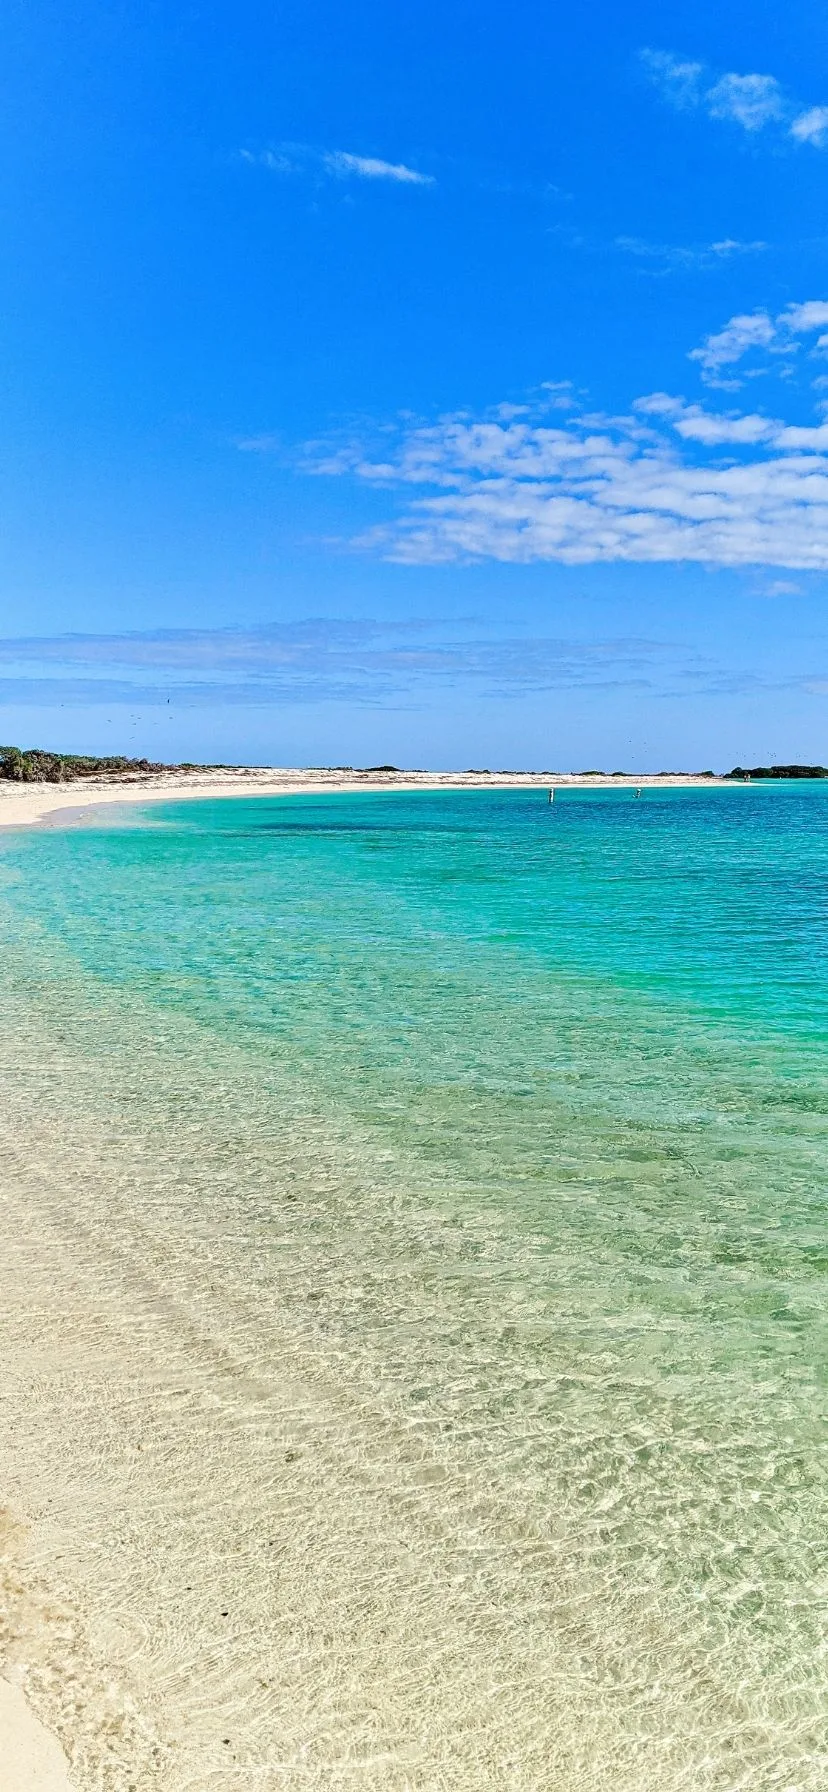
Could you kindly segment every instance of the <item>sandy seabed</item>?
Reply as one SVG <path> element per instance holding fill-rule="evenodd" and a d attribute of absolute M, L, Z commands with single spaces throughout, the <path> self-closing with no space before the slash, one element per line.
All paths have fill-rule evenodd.
<path fill-rule="evenodd" d="M 61 1652 L 53 1637 L 69 1620 L 50 1604 L 45 1581 L 39 1594 L 17 1577 L 17 1562 L 25 1550 L 25 1529 L 12 1514 L 32 1503 L 32 1489 L 40 1486 L 39 1526 L 48 1532 L 52 1476 L 59 1500 L 70 1496 L 71 1474 L 67 1467 L 74 1449 L 82 1485 L 85 1451 L 112 1448 L 114 1464 L 123 1456 L 121 1471 L 113 1471 L 111 1524 L 130 1524 L 130 1485 L 141 1484 L 145 1518 L 152 1494 L 141 1465 L 139 1432 L 156 1424 L 152 1408 L 157 1399 L 173 1407 L 178 1397 L 170 1355 L 171 1339 L 187 1356 L 190 1330 L 202 1331 L 200 1315 L 168 1311 L 162 1275 L 115 1268 L 98 1239 L 80 1236 L 80 1253 L 73 1258 L 72 1205 L 59 1190 L 38 1207 L 32 1200 L 34 1186 L 49 1183 L 47 1143 L 38 1124 L 27 1138 L 19 1129 L 9 1139 L 16 1170 L 4 1192 L 4 1254 L 7 1265 L 17 1261 L 6 1362 L 12 1381 L 33 1388 L 31 1436 L 26 1438 L 28 1395 L 13 1402 L 17 1444 L 28 1467 L 23 1484 L 9 1490 L 11 1510 L 0 1518 L 7 1571 L 3 1584 L 7 1629 L 12 1641 L 0 1686 L 0 1792 L 87 1792 L 87 1786 L 126 1785 L 116 1767 L 72 1778 L 62 1747 L 26 1702 L 22 1686 L 47 1634 L 54 1661 L 42 1669 L 40 1685 L 61 1672 Z M 360 791 L 518 787 L 710 786 L 712 780 L 690 777 L 586 778 L 548 772 L 519 774 L 373 773 L 253 768 L 223 771 L 150 774 L 134 780 L 91 780 L 61 787 L 52 784 L 0 786 L 0 826 L 69 825 L 94 820 L 97 812 L 114 804 L 143 804 L 151 800 Z M 83 1686 L 66 1686 L 62 1699 L 64 1736 L 107 1721 L 122 1732 L 138 1719 L 126 1711 L 108 1715 L 98 1669 L 88 1700 Z M 391 1768 L 359 1750 L 362 1785 L 422 1785 L 413 1762 L 410 1779 L 403 1759 Z M 314 1769 L 301 1759 L 301 1715 L 298 1711 L 293 1784 L 318 1784 Z M 135 1738 L 135 1758 L 148 1750 L 144 1765 L 154 1785 L 165 1782 L 149 1738 Z M 59 1362 L 67 1397 L 50 1412 L 43 1393 Z M 233 1472 L 226 1458 L 218 1466 L 227 1477 L 222 1510 L 231 1520 Z M 160 1644 L 149 1636 L 128 1638 L 129 1650 L 137 1659 Z M 492 1785 L 493 1763 L 480 1760 L 469 1784 Z M 134 1437 L 105 1435 L 109 1422 L 117 1433 L 128 1410 L 135 1414 Z M 413 1464 L 398 1465 L 402 1501 L 416 1499 L 416 1491 L 406 1487 Z M 94 1166 L 75 1140 L 75 1182 L 85 1154 L 87 1171 L 101 1175 L 101 1158 Z M 182 1638 L 181 1678 L 187 1680 L 190 1638 Z M 235 1785 L 241 1765 L 233 1755 L 223 1770 Z M 197 1448 L 185 1472 L 198 1481 L 201 1460 Z M 146 1386 L 129 1380 L 146 1355 Z M 115 1608 L 110 1617 L 114 1637 L 127 1619 Z M 528 1781 L 516 1765 L 513 1785 L 537 1784 L 531 1769 Z M 431 1690 L 436 1713 L 443 1697 L 437 1681 Z M 288 1387 L 285 1391 L 295 1429 L 298 1415 Z M 238 1423 L 251 1425 L 250 1413 L 243 1401 Z M 204 1621 L 221 1629 L 221 1615 L 211 1611 Z M 155 1366 L 167 1352 L 167 1367 L 158 1380 Z M 333 1489 L 336 1483 L 335 1450 L 328 1467 Z M 378 1537 L 362 1538 L 366 1550 L 377 1549 Z M 314 1488 L 308 1504 L 318 1507 L 319 1488 Z M 285 1455 L 292 1462 L 291 1438 L 285 1437 Z M 389 1644 L 394 1632 L 393 1616 L 387 1614 Z M 226 1742 L 218 1736 L 214 1747 L 221 1756 Z M 298 1427 L 312 1422 L 299 1411 Z M 203 1783 L 196 1777 L 185 1782 L 196 1789 Z M 386 1538 L 384 1546 L 395 1550 L 398 1541 Z M 155 1621 L 163 1631 L 164 1615 L 159 1610 Z M 240 1512 L 244 1512 L 244 1489 L 239 1489 Z M 299 1651 L 314 1645 L 295 1639 Z M 87 1425 L 85 1439 L 72 1430 Z M 175 1635 L 165 1639 L 174 1655 Z M 204 1703 L 209 1707 L 209 1685 L 204 1686 Z M 299 1403 L 311 1398 L 309 1386 Z M 65 1656 L 68 1674 L 72 1649 Z M 297 1466 L 290 1478 L 302 1478 Z"/>

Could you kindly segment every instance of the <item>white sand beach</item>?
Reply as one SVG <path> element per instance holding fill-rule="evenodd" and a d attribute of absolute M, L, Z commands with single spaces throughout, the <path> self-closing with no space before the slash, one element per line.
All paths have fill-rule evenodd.
<path fill-rule="evenodd" d="M 21 826 L 50 822 L 63 825 L 90 809 L 105 805 L 145 803 L 150 800 L 210 798 L 251 795 L 320 794 L 324 792 L 512 788 L 644 788 L 733 786 L 724 779 L 681 773 L 635 775 L 558 773 L 549 771 L 513 772 L 436 772 L 264 767 L 204 768 L 103 778 L 86 778 L 65 784 L 0 782 L 0 826 Z"/>

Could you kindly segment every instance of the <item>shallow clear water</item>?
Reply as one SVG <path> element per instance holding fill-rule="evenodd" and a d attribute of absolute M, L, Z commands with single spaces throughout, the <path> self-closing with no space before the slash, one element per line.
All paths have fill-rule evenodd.
<path fill-rule="evenodd" d="M 154 804 L 105 824 L 0 838 L 0 1061 L 5 1149 L 4 1255 L 13 1266 L 5 1347 L 14 1385 L 2 1423 L 12 1505 L 32 1519 L 17 1556 L 9 1622 L 33 1697 L 71 1740 L 82 1787 L 331 1786 L 445 1788 L 821 1788 L 827 1779 L 825 1374 L 828 965 L 828 785 L 624 792 L 449 792 Z"/>

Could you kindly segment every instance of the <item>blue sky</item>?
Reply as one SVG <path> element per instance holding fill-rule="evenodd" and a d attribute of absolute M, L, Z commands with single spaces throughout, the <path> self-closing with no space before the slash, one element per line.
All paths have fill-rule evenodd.
<path fill-rule="evenodd" d="M 0 548 L 0 736 L 8 740 L 160 756 L 297 763 L 701 767 L 779 758 L 828 760 L 828 13 L 814 4 L 540 6 L 327 4 L 82 5 L 72 11 L 32 1 L 11 7 L 5 54 L 0 190 L 6 248 L 0 280 L 2 544 Z"/>

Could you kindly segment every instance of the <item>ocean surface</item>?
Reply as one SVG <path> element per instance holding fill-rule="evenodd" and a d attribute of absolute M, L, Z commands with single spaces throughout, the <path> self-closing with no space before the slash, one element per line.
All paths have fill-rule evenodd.
<path fill-rule="evenodd" d="M 828 1781 L 828 1460 L 825 1405 L 828 1268 L 828 783 L 704 789 L 567 791 L 421 792 L 154 803 L 79 825 L 0 835 L 0 1347 L 4 1594 L 11 1663 L 69 1751 L 80 1792 L 338 1788 L 423 1792 L 822 1792 Z"/>

